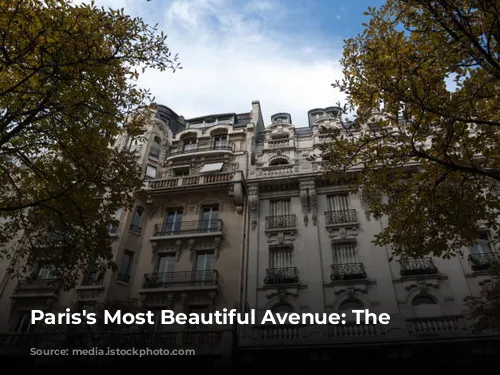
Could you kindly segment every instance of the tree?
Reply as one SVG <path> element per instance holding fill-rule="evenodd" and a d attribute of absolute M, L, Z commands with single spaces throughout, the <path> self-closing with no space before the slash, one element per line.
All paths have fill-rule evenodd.
<path fill-rule="evenodd" d="M 113 216 L 119 207 L 130 207 L 136 191 L 141 188 L 140 171 L 134 153 L 127 148 L 122 150 L 112 147 L 118 135 L 126 132 L 131 139 L 140 137 L 148 113 L 136 111 L 141 108 L 146 109 L 152 99 L 150 92 L 139 88 L 136 83 L 140 73 L 149 68 L 163 70 L 180 68 L 177 56 L 172 56 L 166 42 L 166 36 L 139 18 L 132 18 L 120 10 L 99 8 L 94 5 L 78 5 L 62 0 L 17 0 L 0 2 L 0 33 L 2 40 L 0 55 L 0 218 L 0 239 L 10 244 L 3 249 L 3 257 L 11 261 L 10 272 L 17 276 L 25 271 L 20 265 L 30 266 L 42 262 L 52 263 L 54 275 L 68 288 L 74 285 L 81 269 L 92 267 L 98 259 L 107 268 L 113 266 L 106 224 L 114 223 Z"/>
<path fill-rule="evenodd" d="M 388 0 L 380 9 L 369 8 L 366 14 L 371 17 L 362 34 L 346 40 L 342 61 L 344 78 L 331 85 L 346 94 L 345 112 L 355 112 L 355 120 L 345 123 L 342 130 L 333 131 L 333 140 L 324 146 L 326 170 L 337 180 L 348 172 L 355 190 L 360 192 L 363 201 L 373 214 L 387 217 L 388 225 L 374 240 L 378 246 L 390 245 L 395 255 L 421 257 L 429 254 L 446 258 L 454 256 L 475 241 L 481 226 L 490 227 L 494 243 L 499 241 L 498 211 L 500 207 L 499 183 L 500 179 L 500 59 L 500 5 L 496 2 L 476 0 Z"/>

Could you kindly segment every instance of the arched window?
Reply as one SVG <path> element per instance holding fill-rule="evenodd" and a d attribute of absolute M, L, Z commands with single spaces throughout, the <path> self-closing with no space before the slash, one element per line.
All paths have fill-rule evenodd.
<path fill-rule="evenodd" d="M 285 158 L 276 158 L 272 160 L 271 160 L 269 164 L 270 166 L 281 165 L 285 165 L 289 164 L 288 160 Z"/>
<path fill-rule="evenodd" d="M 356 310 L 364 310 L 364 304 L 360 301 L 356 299 L 350 299 L 342 302 L 339 307 L 339 314 L 345 314 L 345 317 L 341 315 L 343 320 L 344 319 L 347 321 L 355 321 L 356 315 L 351 311 Z"/>
<path fill-rule="evenodd" d="M 151 145 L 149 155 L 153 157 L 158 158 L 160 154 L 161 146 L 161 138 L 157 136 L 155 136 Z"/>
<path fill-rule="evenodd" d="M 440 308 L 435 299 L 428 295 L 421 294 L 417 296 L 413 299 L 411 303 L 414 316 L 433 316 L 440 315 Z"/>

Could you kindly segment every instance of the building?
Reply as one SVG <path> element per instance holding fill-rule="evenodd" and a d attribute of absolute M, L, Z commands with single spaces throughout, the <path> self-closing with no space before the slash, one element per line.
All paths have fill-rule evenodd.
<path fill-rule="evenodd" d="M 144 189 L 139 193 L 133 210 L 116 212 L 121 225 L 109 228 L 118 272 L 92 272 L 82 275 L 81 285 L 68 292 L 61 291 L 50 280 L 50 268 L 42 267 L 29 272 L 35 277 L 29 280 L 10 280 L 4 273 L 0 286 L 0 333 L 0 348 L 25 350 L 38 340 L 27 318 L 29 309 L 40 308 L 56 310 L 69 306 L 90 310 L 100 301 L 139 299 L 148 310 L 170 309 L 179 312 L 201 312 L 235 308 L 241 311 L 256 310 L 259 322 L 266 310 L 278 313 L 346 313 L 346 325 L 260 325 L 161 328 L 159 324 L 146 334 L 149 346 L 195 349 L 197 353 L 215 360 L 233 359 L 250 367 L 263 362 L 283 368 L 288 364 L 296 365 L 292 358 L 333 361 L 355 354 L 386 367 L 388 358 L 394 361 L 423 358 L 436 353 L 456 353 L 451 348 L 462 339 L 471 342 L 467 348 L 482 354 L 498 348 L 496 335 L 473 336 L 463 303 L 463 297 L 477 293 L 489 278 L 487 270 L 494 251 L 487 230 L 479 234 L 477 245 L 465 251 L 467 257 L 451 259 L 392 259 L 388 249 L 375 247 L 370 241 L 386 224 L 385 218 L 375 218 L 363 206 L 358 196 L 348 193 L 346 186 L 335 185 L 323 178 L 320 145 L 329 140 L 331 128 L 341 128 L 339 107 L 309 110 L 309 126 L 295 128 L 290 113 L 279 113 L 272 116 L 270 125 L 263 121 L 259 102 L 254 101 L 248 113 L 228 113 L 185 119 L 166 107 L 158 105 L 148 121 L 143 141 L 119 138 L 116 145 L 135 149 L 144 174 Z M 352 309 L 368 309 L 373 312 L 391 314 L 390 325 L 357 325 L 352 323 Z"/>

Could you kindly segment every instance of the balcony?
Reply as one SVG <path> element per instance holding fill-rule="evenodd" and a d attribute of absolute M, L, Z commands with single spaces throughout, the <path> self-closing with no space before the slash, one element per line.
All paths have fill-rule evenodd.
<path fill-rule="evenodd" d="M 169 273 L 152 273 L 144 275 L 143 283 L 141 293 L 160 291 L 176 291 L 199 290 L 214 290 L 218 289 L 219 275 L 217 270 L 204 270 L 202 271 L 168 272 Z"/>
<path fill-rule="evenodd" d="M 500 252 L 486 252 L 488 253 L 469 254 L 468 259 L 472 269 L 475 271 L 485 271 L 489 269 L 493 262 L 500 260 Z"/>
<path fill-rule="evenodd" d="M 282 165 L 276 165 L 272 166 L 262 167 L 257 172 L 259 177 L 266 177 L 285 176 L 299 172 L 299 168 L 297 165 L 291 164 L 286 164 Z"/>
<path fill-rule="evenodd" d="M 325 218 L 326 226 L 338 226 L 350 224 L 358 224 L 357 214 L 355 209 L 347 209 L 349 210 L 344 210 L 328 211 L 324 212 Z"/>
<path fill-rule="evenodd" d="M 223 184 L 235 182 L 242 182 L 242 172 L 224 172 L 226 173 L 221 173 L 206 175 L 198 175 L 175 177 L 158 179 L 148 180 L 146 183 L 146 189 L 148 192 L 155 191 L 160 191 L 170 189 L 177 189 L 181 190 L 193 187 L 206 187 L 210 185 Z"/>
<path fill-rule="evenodd" d="M 432 258 L 426 257 L 427 258 L 411 259 L 402 259 L 400 262 L 401 267 L 400 274 L 402 276 L 410 276 L 429 275 L 433 275 L 438 273 L 438 269 L 434 264 Z"/>
<path fill-rule="evenodd" d="M 359 280 L 366 279 L 367 275 L 363 263 L 345 263 L 343 264 L 337 264 L 331 265 L 332 272 L 330 277 L 331 281 L 350 280 Z"/>
<path fill-rule="evenodd" d="M 181 156 L 191 155 L 197 153 L 207 153 L 211 154 L 218 153 L 226 153 L 230 154 L 234 153 L 235 149 L 235 144 L 231 142 L 228 141 L 224 142 L 219 142 L 207 144 L 198 144 L 200 143 L 185 145 L 179 145 L 176 150 L 173 150 L 170 154 L 167 159 L 168 160 Z"/>
<path fill-rule="evenodd" d="M 269 216 L 265 218 L 265 231 L 277 231 L 295 229 L 297 225 L 296 214 L 290 214 L 292 215 Z"/>
<path fill-rule="evenodd" d="M 299 281 L 297 269 L 296 267 L 290 267 L 286 268 L 274 268 L 266 270 L 266 276 L 264 280 L 264 285 L 274 285 L 291 284 L 295 284 Z"/>
<path fill-rule="evenodd" d="M 445 336 L 459 336 L 464 334 L 467 329 L 464 318 L 461 316 L 441 316 L 439 317 L 425 317 L 411 318 L 406 320 L 406 327 L 411 337 L 429 337 L 436 336 L 440 337 Z"/>
<path fill-rule="evenodd" d="M 201 237 L 206 236 L 221 235 L 223 230 L 223 222 L 220 218 L 216 220 L 184 221 L 180 222 L 159 224 L 155 225 L 152 239 L 167 238 L 175 238 L 194 237 L 192 236 Z"/>
<path fill-rule="evenodd" d="M 49 279 L 35 279 L 21 280 L 18 282 L 13 295 L 12 298 L 37 297 L 53 297 L 57 296 L 60 286 L 59 280 L 56 278 Z"/>

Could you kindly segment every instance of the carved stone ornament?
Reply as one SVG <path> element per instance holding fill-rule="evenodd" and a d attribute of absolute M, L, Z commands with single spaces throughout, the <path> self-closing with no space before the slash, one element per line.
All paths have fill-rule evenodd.
<path fill-rule="evenodd" d="M 329 233 L 329 237 L 333 240 L 345 240 L 354 239 L 358 236 L 358 231 L 357 227 L 335 227 L 333 228 L 327 228 L 327 229 Z"/>
<path fill-rule="evenodd" d="M 255 230 L 257 225 L 258 219 L 259 196 L 259 190 L 258 185 L 250 185 L 248 188 L 248 194 L 249 212 L 250 218 L 251 230 Z"/>

